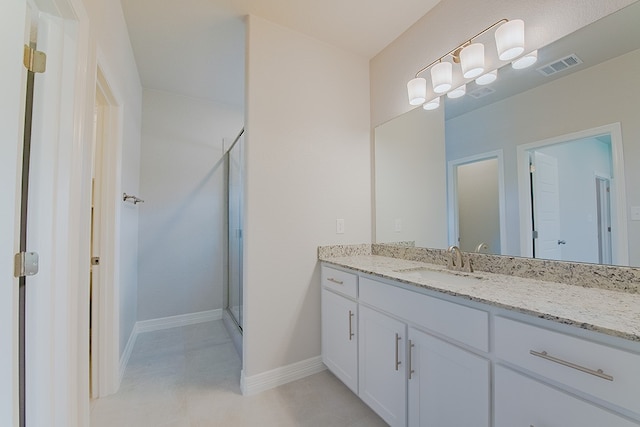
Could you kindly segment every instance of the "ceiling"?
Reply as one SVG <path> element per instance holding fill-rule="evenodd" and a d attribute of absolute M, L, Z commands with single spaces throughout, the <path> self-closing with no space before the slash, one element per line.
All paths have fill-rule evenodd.
<path fill-rule="evenodd" d="M 143 87 L 240 106 L 244 98 L 244 34 L 243 15 L 252 14 L 367 58 L 373 57 L 437 4 L 441 0 L 403 0 L 400 8 L 396 0 L 161 0 L 121 0 Z"/>

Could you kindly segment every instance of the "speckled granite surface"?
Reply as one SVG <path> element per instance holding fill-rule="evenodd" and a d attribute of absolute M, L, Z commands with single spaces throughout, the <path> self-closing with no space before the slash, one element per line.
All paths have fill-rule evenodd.
<path fill-rule="evenodd" d="M 404 251 L 409 258 L 417 258 L 420 253 L 441 262 L 426 263 L 412 259 L 366 254 L 350 256 L 319 256 L 321 261 L 413 285 L 539 317 L 631 340 L 640 342 L 640 294 L 636 292 L 627 292 L 596 287 L 587 287 L 523 277 L 478 271 L 469 274 L 449 272 L 443 264 L 446 259 L 441 251 L 427 249 L 423 252 Z M 451 274 L 455 277 L 465 276 L 469 279 L 454 279 L 445 285 L 440 279 L 433 280 L 425 273 L 425 269 Z M 538 265 L 523 267 L 525 270 L 539 266 Z"/>

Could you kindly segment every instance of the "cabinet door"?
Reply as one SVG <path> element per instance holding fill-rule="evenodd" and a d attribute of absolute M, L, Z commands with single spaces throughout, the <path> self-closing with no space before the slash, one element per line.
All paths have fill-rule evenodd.
<path fill-rule="evenodd" d="M 409 426 L 458 427 L 463 426 L 488 427 L 490 422 L 490 364 L 488 360 L 410 327 L 409 332 L 408 369 L 412 371 L 409 376 Z"/>
<path fill-rule="evenodd" d="M 360 306 L 359 319 L 359 396 L 366 403 L 392 427 L 401 426 L 406 426 L 406 371 L 405 366 L 406 328 L 405 324 L 367 307 Z"/>
<path fill-rule="evenodd" d="M 495 427 L 528 426 L 538 427 L 569 426 L 592 427 L 630 427 L 639 425 L 612 413 L 539 382 L 498 365 L 495 369 Z"/>
<path fill-rule="evenodd" d="M 358 390 L 357 345 L 357 303 L 325 289 L 322 289 L 322 356 L 324 364 L 357 395 Z"/>

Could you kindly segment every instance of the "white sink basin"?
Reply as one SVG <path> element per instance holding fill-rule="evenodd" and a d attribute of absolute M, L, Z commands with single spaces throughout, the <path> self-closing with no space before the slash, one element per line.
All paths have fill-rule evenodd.
<path fill-rule="evenodd" d="M 479 283 L 485 280 L 484 278 L 473 275 L 473 273 L 468 273 L 453 271 L 442 271 L 418 267 L 420 268 L 415 268 L 395 270 L 395 272 L 400 273 L 408 278 L 415 277 L 424 280 L 440 283 L 455 285 L 471 285 Z"/>

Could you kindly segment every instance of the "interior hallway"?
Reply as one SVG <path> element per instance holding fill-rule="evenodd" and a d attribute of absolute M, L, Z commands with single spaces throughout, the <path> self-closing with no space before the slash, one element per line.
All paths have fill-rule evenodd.
<path fill-rule="evenodd" d="M 276 426 L 340 426 L 386 426 L 384 422 L 328 371 L 322 372 L 253 396 L 241 396 L 239 385 L 241 361 L 221 320 L 141 334 L 137 340 L 118 393 L 91 402 L 91 427 L 137 427 Z"/>

